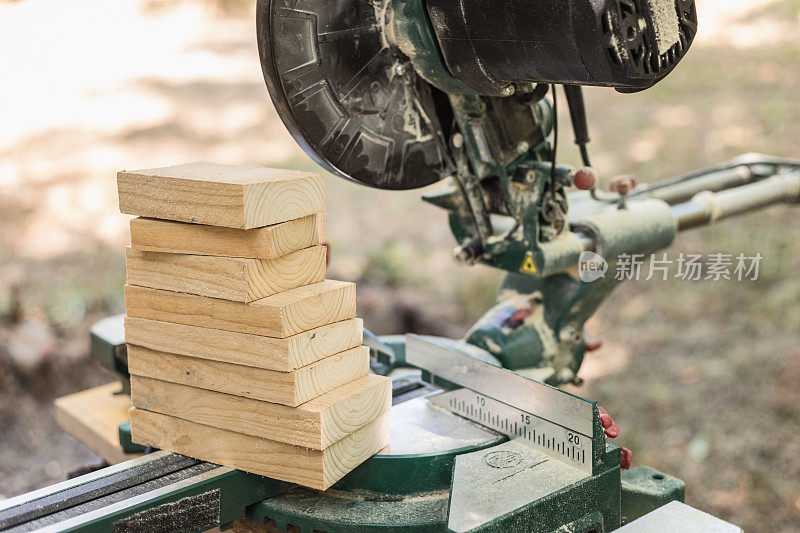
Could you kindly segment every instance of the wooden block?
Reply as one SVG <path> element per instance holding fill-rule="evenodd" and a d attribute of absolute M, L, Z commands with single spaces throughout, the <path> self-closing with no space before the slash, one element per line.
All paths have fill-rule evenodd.
<path fill-rule="evenodd" d="M 121 213 L 153 218 L 243 229 L 267 226 L 311 215 L 325 210 L 324 184 L 321 174 L 259 167 L 227 165 L 203 162 L 196 162 L 172 167 L 120 172 L 117 178 Z"/>
<path fill-rule="evenodd" d="M 391 378 L 371 374 L 337 388 L 297 407 L 293 407 L 210 391 L 141 376 L 132 376 L 131 387 L 133 404 L 139 408 L 222 429 L 319 450 L 324 449 L 362 427 L 390 409 L 392 398 Z"/>
<path fill-rule="evenodd" d="M 128 284 L 243 302 L 250 302 L 291 289 L 323 281 L 326 273 L 326 246 L 316 245 L 272 259 L 259 259 L 190 255 L 156 252 L 144 252 L 127 248 L 126 267 Z"/>
<path fill-rule="evenodd" d="M 305 248 L 324 243 L 326 239 L 325 213 L 318 213 L 309 216 L 261 228 L 245 230 L 144 218 L 133 218 L 130 224 L 132 249 L 143 251 L 265 259 L 272 259 Z"/>
<path fill-rule="evenodd" d="M 319 490 L 325 490 L 357 466 L 387 445 L 389 441 L 389 412 L 323 450 L 313 450 L 204 425 L 170 416 L 133 408 L 131 412 L 132 433 L 135 443 L 164 449 L 199 459 L 260 475 L 306 486 Z"/>
<path fill-rule="evenodd" d="M 369 350 L 366 346 L 357 347 L 321 360 L 291 372 L 282 372 L 166 353 L 128 344 L 128 367 L 131 374 L 265 401 L 295 407 L 332 390 L 367 375 L 369 371 Z"/>
<path fill-rule="evenodd" d="M 259 523 L 247 518 L 242 518 L 234 521 L 231 525 L 230 531 L 233 533 L 277 533 L 277 527 L 273 521 L 268 525 Z"/>
<path fill-rule="evenodd" d="M 81 442 L 110 464 L 115 464 L 141 455 L 125 453 L 120 445 L 118 428 L 120 424 L 129 420 L 128 410 L 131 406 L 130 396 L 121 393 L 121 386 L 119 382 L 113 382 L 56 399 L 54 403 L 57 422 L 61 428 Z"/>
<path fill-rule="evenodd" d="M 312 329 L 283 339 L 138 318 L 127 316 L 125 320 L 125 337 L 127 342 L 155 350 L 170 353 L 286 372 L 294 370 L 324 358 L 361 345 L 363 338 L 363 320 L 355 318 Z"/>
<path fill-rule="evenodd" d="M 283 338 L 321 326 L 355 317 L 356 310 L 355 287 L 353 283 L 329 280 L 293 289 L 249 303 L 235 302 L 219 299 L 129 285 L 125 285 L 125 297 L 126 311 L 129 316 L 231 331 Z"/>

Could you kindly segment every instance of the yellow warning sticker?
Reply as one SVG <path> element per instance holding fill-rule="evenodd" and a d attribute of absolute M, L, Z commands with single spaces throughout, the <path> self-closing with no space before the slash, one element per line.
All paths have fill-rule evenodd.
<path fill-rule="evenodd" d="M 525 258 L 520 268 L 520 272 L 526 274 L 534 276 L 539 276 L 539 271 L 534 260 L 532 254 L 528 253 Z"/>

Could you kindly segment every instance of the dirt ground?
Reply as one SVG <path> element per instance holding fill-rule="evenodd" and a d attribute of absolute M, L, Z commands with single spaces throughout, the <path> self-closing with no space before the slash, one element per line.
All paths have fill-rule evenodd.
<path fill-rule="evenodd" d="M 0 493 L 7 497 L 61 480 L 71 471 L 99 460 L 55 425 L 51 404 L 53 398 L 112 379 L 88 357 L 88 326 L 106 315 L 121 312 L 128 219 L 116 210 L 115 172 L 199 160 L 304 168 L 314 167 L 286 133 L 267 98 L 255 47 L 252 1 L 39 0 L 0 1 L 0 166 Z M 606 344 L 586 362 L 580 394 L 599 401 L 622 427 L 621 443 L 634 451 L 634 464 L 647 464 L 686 480 L 688 503 L 754 531 L 787 532 L 800 530 L 800 285 L 796 274 L 800 268 L 800 210 L 780 207 L 681 236 L 667 253 L 761 253 L 764 257 L 758 281 L 630 281 L 616 292 L 591 323 Z M 800 3 L 796 0 L 698 0 L 702 30 L 690 55 L 664 83 L 639 95 L 621 95 L 601 89 L 587 91 L 593 158 L 604 179 L 630 172 L 649 182 L 752 151 L 800 158 Z M 378 333 L 415 331 L 459 336 L 490 305 L 500 275 L 487 269 L 456 267 L 450 259 L 451 240 L 443 213 L 419 201 L 419 192 L 391 193 L 365 189 L 328 177 L 329 231 L 333 254 L 331 276 L 359 282 L 359 312 Z M 567 134 L 560 151 L 568 161 L 578 162 Z"/>

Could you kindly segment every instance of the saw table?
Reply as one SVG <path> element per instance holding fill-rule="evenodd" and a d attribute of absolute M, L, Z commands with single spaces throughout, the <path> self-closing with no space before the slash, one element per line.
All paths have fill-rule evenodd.
<path fill-rule="evenodd" d="M 620 429 L 596 403 L 559 390 L 562 384 L 579 384 L 584 354 L 598 346 L 584 331 L 585 323 L 622 280 L 612 273 L 621 258 L 654 253 L 671 245 L 680 232 L 774 205 L 800 203 L 800 161 L 755 154 L 660 182 L 640 186 L 635 176 L 602 177 L 591 167 L 588 128 L 581 86 L 598 85 L 626 92 L 645 90 L 664 79 L 685 57 L 699 28 L 694 0 L 460 0 L 258 0 L 257 35 L 262 70 L 273 104 L 288 130 L 314 161 L 336 176 L 381 190 L 408 190 L 443 182 L 438 189 L 425 191 L 423 200 L 446 211 L 455 242 L 453 256 L 459 263 L 487 265 L 507 273 L 493 306 L 461 339 L 409 336 L 376 337 L 365 331 L 373 372 L 392 377 L 391 444 L 324 493 L 159 451 L 0 504 L 0 531 L 199 531 L 248 517 L 250 528 L 302 532 L 610 532 L 739 530 L 683 504 L 684 482 L 645 466 L 630 468 L 631 452 L 610 442 Z M 111 318 L 92 332 L 94 355 L 127 385 L 127 365 L 121 318 Z M 583 165 L 577 168 L 558 162 L 559 102 L 564 100 Z M 119 426 L 120 444 L 124 452 L 146 452 L 130 442 L 130 428 Z"/>

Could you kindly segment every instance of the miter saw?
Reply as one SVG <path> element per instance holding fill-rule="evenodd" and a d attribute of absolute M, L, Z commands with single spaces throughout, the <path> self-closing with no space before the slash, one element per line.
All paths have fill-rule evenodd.
<path fill-rule="evenodd" d="M 0 530 L 25 530 L 48 524 L 57 530 L 170 531 L 202 530 L 243 517 L 285 532 L 296 526 L 301 532 L 544 531 L 601 532 L 626 527 L 628 531 L 738 529 L 683 505 L 684 482 L 647 467 L 630 468 L 631 453 L 606 441 L 620 433 L 616 423 L 597 404 L 555 388 L 580 381 L 579 371 L 586 351 L 598 346 L 584 331 L 584 324 L 621 280 L 609 273 L 582 280 L 577 270 L 588 253 L 611 269 L 620 256 L 650 253 L 668 246 L 680 231 L 777 203 L 800 202 L 800 162 L 755 154 L 657 184 L 639 186 L 632 176 L 617 177 L 602 191 L 589 157 L 589 138 L 581 86 L 601 84 L 625 93 L 647 89 L 665 77 L 687 53 L 698 27 L 693 0 L 258 0 L 258 43 L 266 81 L 277 111 L 293 136 L 314 160 L 337 176 L 379 189 L 404 190 L 445 182 L 445 186 L 422 197 L 447 211 L 456 243 L 453 254 L 458 262 L 486 264 L 507 271 L 495 305 L 460 339 L 408 336 L 376 337 L 365 331 L 374 371 L 394 377 L 391 445 L 323 493 L 162 452 L 158 452 L 0 504 Z M 127 378 L 121 318 L 110 318 L 93 330 L 93 352 L 105 365 Z M 559 164 L 556 151 L 559 132 L 557 105 L 562 92 L 584 165 L 576 169 Z M 120 441 L 129 452 L 135 450 L 125 423 L 120 428 Z"/>
<path fill-rule="evenodd" d="M 655 185 L 638 187 L 634 176 L 618 176 L 601 192 L 589 158 L 589 137 L 581 85 L 602 85 L 624 92 L 644 90 L 665 77 L 686 54 L 698 29 L 693 0 L 429 0 L 260 1 L 258 5 L 258 39 L 265 78 L 276 109 L 292 135 L 315 161 L 338 176 L 380 189 L 414 189 L 445 180 L 448 186 L 425 194 L 422 199 L 447 210 L 455 240 L 454 258 L 463 263 L 481 263 L 508 271 L 496 304 L 467 334 L 462 344 L 482 349 L 480 358 L 553 385 L 579 381 L 578 372 L 585 352 L 584 323 L 619 282 L 613 274 L 589 284 L 574 275 L 583 252 L 595 252 L 612 264 L 622 254 L 647 254 L 668 246 L 679 231 L 774 202 L 796 200 L 797 162 L 755 155 Z M 583 161 L 583 169 L 558 165 L 556 150 L 558 130 L 556 93 L 563 91 Z"/>

